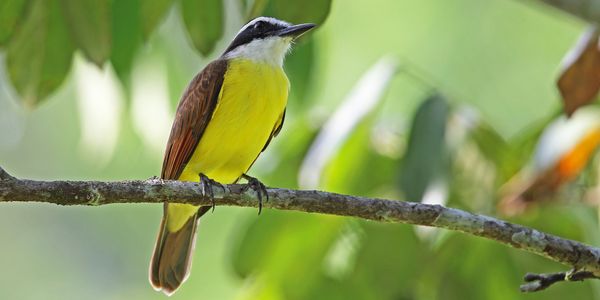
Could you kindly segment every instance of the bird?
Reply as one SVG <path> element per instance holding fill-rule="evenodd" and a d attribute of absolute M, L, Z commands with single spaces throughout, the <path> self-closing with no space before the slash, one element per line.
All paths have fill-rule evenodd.
<path fill-rule="evenodd" d="M 198 206 L 164 202 L 163 215 L 150 265 L 149 280 L 154 289 L 171 296 L 189 276 L 199 218 L 214 207 L 212 184 L 229 184 L 239 182 L 242 178 L 248 180 L 246 188 L 254 188 L 257 192 L 259 203 L 259 214 L 262 207 L 262 195 L 268 196 L 265 186 L 255 178 L 246 174 L 258 157 L 268 146 L 272 138 L 277 136 L 281 130 L 285 117 L 288 94 L 290 83 L 283 69 L 283 62 L 294 40 L 317 25 L 310 23 L 295 25 L 272 17 L 259 17 L 251 20 L 243 26 L 220 57 L 210 63 L 192 79 L 184 91 L 179 101 L 164 156 L 160 179 L 201 182 L 203 196 L 209 195 L 213 202 L 213 206 Z"/>

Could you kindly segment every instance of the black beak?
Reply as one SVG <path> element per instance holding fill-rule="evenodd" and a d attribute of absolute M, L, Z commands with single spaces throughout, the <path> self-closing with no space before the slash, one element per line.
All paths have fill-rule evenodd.
<path fill-rule="evenodd" d="M 296 38 L 300 36 L 309 30 L 316 26 L 316 24 L 310 23 L 305 24 L 294 25 L 274 32 L 273 35 L 284 37 L 286 36 L 290 36 L 294 38 Z"/>

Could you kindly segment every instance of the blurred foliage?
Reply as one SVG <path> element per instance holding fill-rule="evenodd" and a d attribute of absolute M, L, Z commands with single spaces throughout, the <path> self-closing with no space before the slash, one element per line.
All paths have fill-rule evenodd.
<path fill-rule="evenodd" d="M 595 99 L 600 87 L 600 50 L 597 45 L 600 32 L 594 23 L 581 37 L 576 46 L 569 51 L 564 60 L 563 72 L 558 79 L 557 84 L 563 98 L 565 115 L 571 116 L 576 109 L 587 104 Z"/>
<path fill-rule="evenodd" d="M 74 48 L 74 43 L 68 36 L 68 25 L 61 15 L 59 3 L 40 0 L 34 0 L 22 6 L 28 8 L 23 10 L 23 17 L 15 23 L 18 24 L 7 42 L 6 51 L 6 65 L 14 86 L 20 93 L 24 103 L 29 106 L 34 106 L 43 98 L 47 96 L 63 82 L 71 65 Z M 11 14 L 17 14 L 21 11 L 15 10 Z"/>
<path fill-rule="evenodd" d="M 29 106 L 35 106 L 61 85 L 69 69 L 74 49 L 80 49 L 88 59 L 101 67 L 109 60 L 125 85 L 134 59 L 134 54 L 142 44 L 141 40 L 147 41 L 159 23 L 176 3 L 186 28 L 195 48 L 204 56 L 211 54 L 224 32 L 224 5 L 222 0 L 126 0 L 120 1 L 98 0 L 83 1 L 71 0 L 4 0 L 0 7 L 0 47 L 6 44 L 7 60 L 10 79 L 23 101 Z M 331 0 L 282 1 L 254 1 L 249 15 L 259 16 L 265 13 L 295 23 L 310 22 L 322 24 L 329 12 Z"/>
<path fill-rule="evenodd" d="M 205 56 L 211 53 L 214 48 L 217 41 L 221 38 L 222 32 L 222 26 L 218 26 L 223 23 L 223 3 L 219 0 L 206 1 L 190 0 L 181 0 L 181 9 L 186 27 L 196 49 Z"/>
<path fill-rule="evenodd" d="M 361 196 L 438 203 L 515 222 L 554 235 L 600 247 L 598 216 L 598 157 L 594 157 L 577 180 L 563 185 L 554 195 L 521 214 L 505 218 L 496 210 L 504 184 L 529 166 L 539 137 L 561 110 L 558 91 L 554 88 L 559 62 L 587 24 L 538 5 L 503 0 L 415 1 L 359 0 L 347 1 L 215 0 L 5 0 L 0 2 L 0 165 L 15 177 L 40 180 L 120 180 L 148 178 L 159 173 L 165 145 L 178 98 L 190 79 L 210 61 L 218 57 L 247 19 L 265 14 L 296 23 L 313 22 L 319 26 L 295 45 L 284 66 L 292 85 L 284 129 L 250 171 L 270 187 L 299 188 L 297 174 L 314 137 L 365 72 L 384 54 L 400 58 L 401 66 L 376 108 L 362 119 L 324 168 L 319 189 Z M 525 273 L 563 272 L 569 268 L 538 256 L 477 237 L 440 230 L 305 213 L 264 210 L 259 218 L 252 209 L 221 207 L 201 219 L 191 277 L 172 298 L 249 299 L 600 299 L 600 285 L 597 281 L 558 284 L 543 292 L 525 295 L 517 293 Z M 161 299 L 165 296 L 152 290 L 146 276 L 162 210 L 158 205 L 118 205 L 96 208 L 8 203 L 0 205 L 0 299 Z M 97 101 L 85 96 L 87 88 L 97 95 L 121 95 Z M 98 114 L 106 123 L 100 124 L 89 117 Z"/>
<path fill-rule="evenodd" d="M 420 202 L 429 185 L 433 183 L 437 180 L 444 180 L 449 168 L 448 163 L 447 152 L 445 148 L 445 137 L 447 118 L 448 120 L 449 107 L 445 99 L 439 95 L 433 95 L 422 103 L 415 114 L 410 132 L 406 153 L 404 157 L 405 162 L 400 171 L 400 180 L 399 185 L 407 201 Z"/>

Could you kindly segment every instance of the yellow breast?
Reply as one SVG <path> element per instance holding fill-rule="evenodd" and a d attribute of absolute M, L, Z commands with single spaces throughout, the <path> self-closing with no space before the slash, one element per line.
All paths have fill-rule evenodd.
<path fill-rule="evenodd" d="M 257 63 L 248 59 L 237 58 L 230 60 L 219 97 L 219 101 L 211 119 L 203 135 L 190 160 L 179 179 L 187 181 L 198 181 L 198 174 L 202 173 L 212 179 L 222 183 L 232 183 L 248 170 L 263 148 L 273 132 L 281 122 L 286 105 L 288 95 L 289 81 L 281 68 L 272 66 L 265 63 Z"/>

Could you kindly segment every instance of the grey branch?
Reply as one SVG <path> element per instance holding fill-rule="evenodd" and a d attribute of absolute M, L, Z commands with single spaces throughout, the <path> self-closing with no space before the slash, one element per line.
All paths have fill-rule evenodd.
<path fill-rule="evenodd" d="M 311 190 L 296 190 L 277 188 L 267 188 L 270 201 L 262 203 L 264 208 L 299 211 L 360 218 L 382 222 L 401 223 L 441 228 L 462 232 L 490 239 L 510 246 L 537 254 L 567 265 L 578 271 L 587 271 L 596 277 L 600 277 L 600 250 L 582 243 L 561 238 L 532 229 L 485 216 L 437 205 L 359 197 Z M 43 202 L 61 205 L 84 205 L 93 206 L 117 203 L 158 203 L 167 202 L 200 205 L 212 205 L 210 197 L 202 197 L 202 185 L 196 182 L 164 181 L 155 177 L 145 180 L 114 182 L 82 181 L 54 181 L 50 182 L 16 179 L 0 168 L 0 202 Z M 239 184 L 220 185 L 212 185 L 216 205 L 225 206 L 258 207 L 257 192 Z"/>

